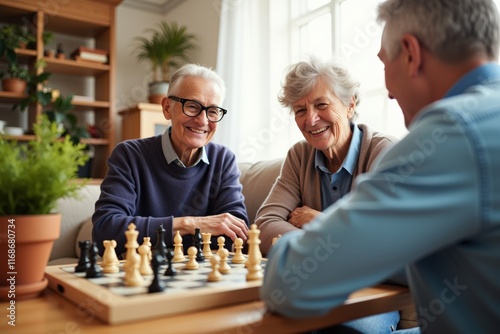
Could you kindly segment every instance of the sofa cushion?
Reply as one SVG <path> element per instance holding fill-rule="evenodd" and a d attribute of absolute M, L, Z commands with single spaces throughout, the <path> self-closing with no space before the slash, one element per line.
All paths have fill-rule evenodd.
<path fill-rule="evenodd" d="M 269 194 L 270 190 L 280 173 L 281 167 L 283 161 L 282 157 L 277 159 L 266 161 L 262 161 L 255 163 L 240 163 L 239 168 L 242 174 L 240 178 L 243 188 L 242 192 L 245 197 L 245 203 L 248 215 L 249 221 L 251 224 L 254 222 L 256 214 L 261 205 Z"/>
<path fill-rule="evenodd" d="M 73 198 L 63 198 L 59 200 L 56 207 L 56 211 L 62 214 L 62 219 L 61 230 L 59 239 L 55 241 L 53 247 L 49 260 L 50 261 L 61 258 L 73 258 L 77 257 L 75 253 L 75 246 L 77 235 L 81 228 L 83 223 L 90 219 L 95 209 L 95 204 L 100 194 L 100 186 L 97 184 L 87 184 L 79 191 L 77 197 Z"/>

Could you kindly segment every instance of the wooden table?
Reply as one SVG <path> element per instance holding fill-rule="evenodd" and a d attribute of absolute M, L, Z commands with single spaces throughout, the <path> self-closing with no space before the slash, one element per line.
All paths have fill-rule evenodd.
<path fill-rule="evenodd" d="M 30 300 L 16 302 L 15 319 L 15 327 L 8 325 L 9 303 L 5 302 L 0 303 L 0 333 L 24 333 L 28 334 L 39 333 L 67 334 L 142 333 L 152 334 L 157 333 L 229 333 L 250 334 L 257 333 L 261 334 L 270 333 L 276 334 L 305 332 L 310 330 L 344 322 L 353 319 L 366 316 L 405 308 L 412 305 L 412 299 L 407 288 L 389 285 L 380 285 L 375 287 L 363 289 L 353 293 L 344 305 L 333 310 L 325 316 L 298 320 L 286 318 L 266 312 L 266 307 L 262 301 L 239 304 L 210 310 L 112 326 L 103 323 L 96 319 L 94 315 L 84 313 L 81 308 L 50 290 L 46 289 L 41 297 Z"/>

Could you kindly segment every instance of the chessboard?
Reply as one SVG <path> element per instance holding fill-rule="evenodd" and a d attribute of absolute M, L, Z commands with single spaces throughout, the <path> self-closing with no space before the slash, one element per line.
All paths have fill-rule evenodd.
<path fill-rule="evenodd" d="M 62 265 L 48 266 L 45 272 L 50 288 L 77 305 L 79 312 L 85 312 L 109 324 L 116 324 L 158 317 L 191 312 L 245 302 L 259 300 L 259 289 L 262 284 L 261 280 L 247 280 L 248 270 L 245 263 L 231 263 L 235 252 L 230 252 L 227 261 L 231 268 L 228 274 L 222 274 L 219 281 L 212 282 L 208 280 L 209 273 L 213 271 L 212 263 L 208 258 L 198 263 L 200 268 L 194 270 L 185 268 L 189 261 L 187 257 L 185 261 L 171 263 L 176 272 L 174 276 L 165 276 L 168 264 L 159 265 L 157 277 L 164 287 L 163 291 L 151 293 L 147 290 L 155 275 L 143 275 L 144 283 L 138 286 L 129 286 L 124 283 L 125 273 L 123 269 L 124 261 L 119 262 L 119 271 L 115 273 L 104 273 L 102 277 L 92 278 L 87 278 L 85 272 L 75 272 L 76 265 Z M 263 273 L 267 260 L 262 258 L 260 264 Z M 214 255 L 219 251 L 213 251 Z"/>

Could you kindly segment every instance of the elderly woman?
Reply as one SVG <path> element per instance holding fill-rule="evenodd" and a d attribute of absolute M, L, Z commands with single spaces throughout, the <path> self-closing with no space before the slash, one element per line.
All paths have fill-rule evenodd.
<path fill-rule="evenodd" d="M 350 191 L 357 176 L 370 170 L 377 157 L 396 140 L 374 131 L 365 125 L 358 125 L 354 123 L 356 116 L 356 107 L 359 103 L 359 84 L 353 79 L 348 71 L 332 61 L 322 62 L 315 58 L 292 65 L 288 70 L 279 99 L 283 106 L 290 108 L 295 117 L 295 122 L 306 140 L 297 143 L 289 150 L 280 174 L 266 199 L 257 213 L 256 223 L 261 231 L 261 251 L 266 254 L 272 245 L 272 239 L 286 233 L 300 228 Z M 388 314 L 366 318 L 354 322 L 351 327 L 362 332 L 377 333 L 389 332 L 398 325 L 399 315 L 396 311 Z"/>
<path fill-rule="evenodd" d="M 108 172 L 101 186 L 101 192 L 93 218 L 93 238 L 103 254 L 103 240 L 112 239 L 117 241 L 117 255 L 125 252 L 125 232 L 132 221 L 139 232 L 139 240 L 146 236 L 151 237 L 151 243 L 156 244 L 156 231 L 161 224 L 165 230 L 164 241 L 168 247 L 172 247 L 174 235 L 178 230 L 183 237 L 183 245 L 186 250 L 192 243 L 192 237 L 197 227 L 202 232 L 210 232 L 214 238 L 220 235 L 226 236 L 226 246 L 231 247 L 231 241 L 239 237 L 246 241 L 248 228 L 248 219 L 239 180 L 240 173 L 233 153 L 225 147 L 211 142 L 219 123 L 227 112 L 221 106 L 225 92 L 225 83 L 213 70 L 189 63 L 176 71 L 171 79 L 167 98 L 162 99 L 164 117 L 172 123 L 163 135 L 148 138 L 125 141 L 117 145 L 108 160 Z M 216 247 L 217 243 L 213 239 L 212 246 Z"/>

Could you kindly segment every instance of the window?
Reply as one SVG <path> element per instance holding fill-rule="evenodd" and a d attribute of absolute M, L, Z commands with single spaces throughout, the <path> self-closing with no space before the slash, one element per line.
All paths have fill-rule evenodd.
<path fill-rule="evenodd" d="M 400 137 L 407 133 L 401 111 L 396 101 L 390 100 L 385 86 L 384 79 L 383 65 L 377 56 L 379 50 L 382 28 L 376 21 L 376 7 L 381 0 L 295 0 L 291 11 L 292 43 L 292 62 L 298 61 L 306 55 L 315 55 L 323 59 L 328 59 L 334 56 L 342 62 L 361 83 L 361 102 L 358 108 L 359 116 L 358 123 L 365 123 L 381 131 Z"/>

